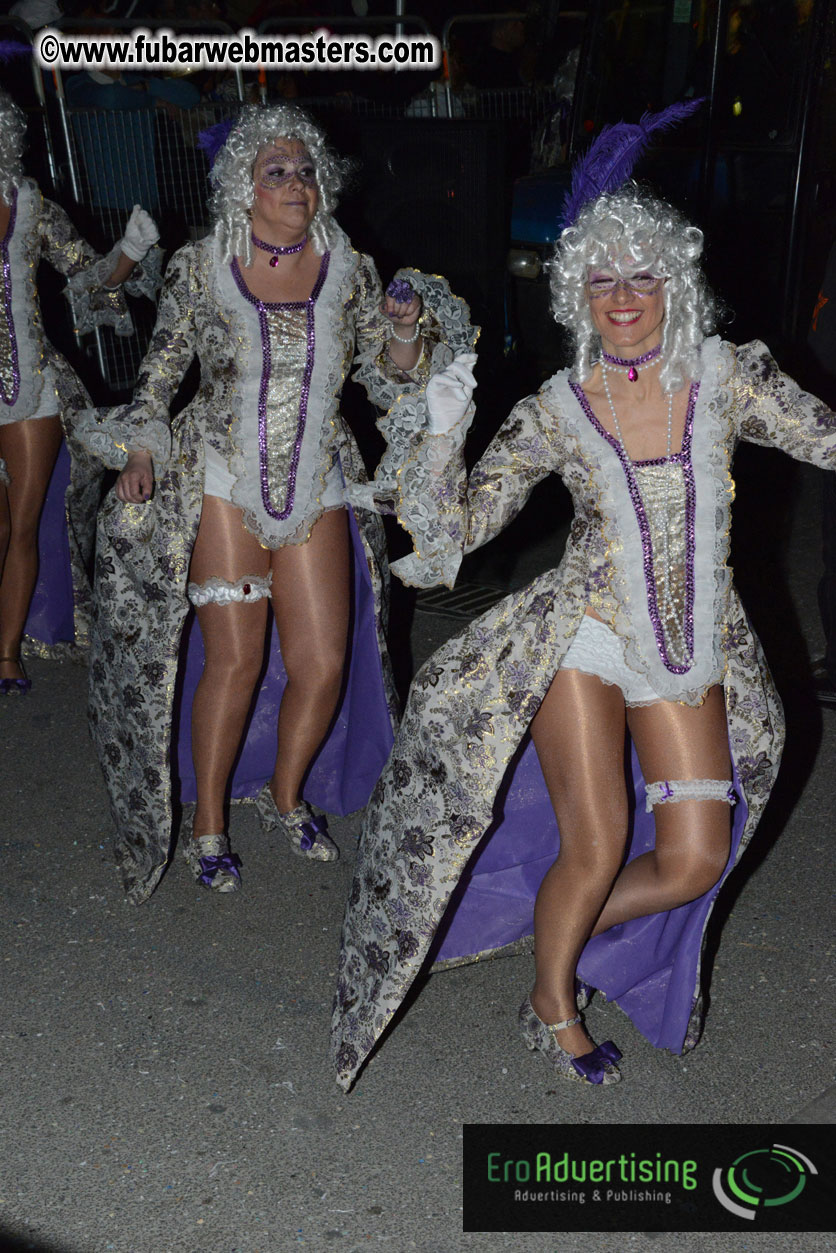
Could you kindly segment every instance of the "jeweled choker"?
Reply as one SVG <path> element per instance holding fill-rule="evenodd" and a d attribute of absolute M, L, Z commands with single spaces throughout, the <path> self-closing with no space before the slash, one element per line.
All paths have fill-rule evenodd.
<path fill-rule="evenodd" d="M 269 265 L 274 268 L 278 263 L 278 258 L 282 256 L 295 254 L 301 252 L 307 244 L 307 234 L 297 244 L 286 246 L 275 246 L 259 239 L 251 231 L 251 240 L 258 248 L 272 254 Z"/>
<path fill-rule="evenodd" d="M 661 353 L 661 344 L 638 357 L 633 359 L 616 357 L 602 351 L 603 360 L 609 365 L 613 365 L 627 370 L 627 377 L 629 381 L 634 382 L 638 379 L 638 367 L 649 363 L 659 357 Z"/>

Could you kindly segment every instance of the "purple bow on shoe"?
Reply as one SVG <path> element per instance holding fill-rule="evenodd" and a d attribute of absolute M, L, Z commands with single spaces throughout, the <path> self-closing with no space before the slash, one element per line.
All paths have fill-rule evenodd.
<path fill-rule="evenodd" d="M 589 1053 L 572 1059 L 572 1066 L 581 1077 L 594 1084 L 602 1084 L 604 1077 L 606 1063 L 616 1063 L 621 1059 L 622 1054 L 612 1041 L 605 1041 Z"/>
<path fill-rule="evenodd" d="M 0 680 L 0 694 L 4 695 L 17 694 L 26 694 L 32 688 L 32 681 L 26 677 L 21 679 L 4 679 Z"/>
<path fill-rule="evenodd" d="M 236 854 L 227 853 L 222 855 L 212 856 L 204 856 L 199 859 L 201 868 L 203 872 L 199 878 L 198 882 L 211 887 L 214 879 L 218 872 L 228 873 L 240 880 L 240 874 L 238 868 L 241 864 L 240 857 Z"/>
<path fill-rule="evenodd" d="M 301 825 L 299 829 L 301 833 L 300 840 L 300 848 L 305 851 L 310 850 L 316 841 L 317 835 L 323 833 L 324 828 L 318 819 L 314 819 Z"/>

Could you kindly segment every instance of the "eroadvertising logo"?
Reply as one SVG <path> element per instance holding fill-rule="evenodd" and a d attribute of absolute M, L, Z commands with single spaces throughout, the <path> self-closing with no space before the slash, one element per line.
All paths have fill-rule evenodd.
<path fill-rule="evenodd" d="M 812 1161 L 798 1150 L 775 1142 L 770 1148 L 753 1150 L 743 1153 L 725 1170 L 718 1168 L 713 1173 L 713 1191 L 720 1203 L 730 1212 L 753 1222 L 759 1207 L 785 1206 L 803 1194 L 808 1175 L 817 1175 L 818 1171 Z"/>
<path fill-rule="evenodd" d="M 831 1129 L 821 1125 L 774 1126 L 635 1124 L 609 1125 L 536 1124 L 520 1125 L 485 1124 L 464 1126 L 463 1177 L 463 1231 L 472 1232 L 542 1231 L 831 1231 L 833 1223 L 834 1140 Z"/>

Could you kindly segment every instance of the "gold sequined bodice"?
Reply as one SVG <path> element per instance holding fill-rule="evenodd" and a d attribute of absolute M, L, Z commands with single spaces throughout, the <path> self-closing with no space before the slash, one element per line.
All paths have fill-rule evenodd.
<path fill-rule="evenodd" d="M 648 525 L 648 533 L 653 562 L 653 580 L 658 610 L 658 618 L 663 632 L 668 661 L 674 665 L 687 665 L 692 659 L 686 636 L 687 591 L 686 512 L 686 489 L 682 464 L 675 461 L 647 464 L 633 463 L 633 469 L 641 496 Z"/>
<path fill-rule="evenodd" d="M 271 503 L 278 512 L 286 507 L 299 431 L 301 414 L 300 406 L 308 349 L 307 308 L 299 305 L 264 306 L 269 339 L 270 366 L 265 398 L 265 439 L 264 456 Z M 250 418 L 255 423 L 259 419 L 255 413 Z"/>

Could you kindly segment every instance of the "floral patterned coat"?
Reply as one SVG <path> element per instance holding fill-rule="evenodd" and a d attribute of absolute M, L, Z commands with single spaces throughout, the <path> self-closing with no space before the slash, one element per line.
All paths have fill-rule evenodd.
<path fill-rule="evenodd" d="M 523 506 L 534 485 L 552 471 L 560 474 L 573 496 L 575 516 L 562 561 L 523 589 L 512 593 L 439 649 L 416 676 L 392 755 L 369 804 L 343 930 L 332 1034 L 338 1082 L 347 1089 L 394 1016 L 425 959 L 454 963 L 486 956 L 532 933 L 534 895 L 559 846 L 559 836 L 528 729 L 589 605 L 595 606 L 625 640 L 627 660 L 667 699 L 692 702 L 718 672 L 723 683 L 736 791 L 729 874 L 751 838 L 777 775 L 785 732 L 781 705 L 727 565 L 733 484 L 732 459 L 739 439 L 781 448 L 798 459 L 836 469 L 836 415 L 780 372 L 763 344 L 737 347 L 714 338 L 703 345 L 701 374 L 679 458 L 692 489 L 688 501 L 693 663 L 688 674 L 666 668 L 654 631 L 652 585 L 643 526 L 619 448 L 584 407 L 567 371 L 518 404 L 466 482 L 461 456 L 465 424 L 445 437 L 426 437 L 400 478 L 397 512 L 414 537 L 416 551 L 393 569 L 420 586 L 453 581 L 462 554 L 495 536 Z M 720 882 L 702 898 L 674 911 L 635 920 L 589 941 L 579 964 L 579 975 L 619 1004 L 653 1044 L 679 1053 L 695 1044 L 701 1029 L 700 959 L 705 928 Z M 635 807 L 630 859 L 654 846 L 653 814 L 644 813 L 645 784 L 634 753 L 631 784 Z"/>
<path fill-rule="evenodd" d="M 69 484 L 62 477 L 72 579 L 75 645 L 86 646 L 89 636 L 91 591 L 87 572 L 92 555 L 102 467 L 75 439 L 76 416 L 90 406 L 90 398 L 77 375 L 44 334 L 36 283 L 38 265 L 42 259 L 68 279 L 66 293 L 74 307 L 77 331 L 84 334 L 97 326 L 110 325 L 120 334 L 132 334 L 133 327 L 121 288 L 110 292 L 102 286 L 113 270 L 120 251 L 118 246 L 102 258 L 80 235 L 62 208 L 43 197 L 35 181 L 25 178 L 13 195 L 8 229 L 0 247 L 0 424 L 22 421 L 40 415 L 60 414 L 70 455 Z M 134 294 L 155 294 L 159 267 L 152 257 L 126 286 Z M 41 639 L 26 636 L 25 651 L 46 654 L 63 651 L 59 646 L 48 646 Z M 41 536 L 41 548 L 49 553 L 64 543 L 61 535 Z M 42 586 L 47 576 L 44 571 L 35 594 L 35 601 L 47 600 L 58 591 Z M 0 461 L 0 481 L 9 479 L 4 463 Z M 49 501 L 45 510 L 45 521 L 50 518 Z M 45 398 L 51 391 L 53 403 Z"/>
<path fill-rule="evenodd" d="M 106 412 L 89 412 L 79 426 L 86 447 L 115 469 L 123 466 L 131 449 L 146 449 L 153 454 L 156 482 L 153 496 L 145 505 L 121 504 L 111 492 L 100 513 L 96 566 L 96 613 L 91 652 L 90 718 L 117 825 L 116 852 L 129 902 L 139 903 L 150 897 L 168 862 L 172 831 L 172 714 L 181 635 L 188 608 L 185 585 L 202 505 L 205 440 L 225 459 L 236 479 L 232 501 L 242 507 L 245 523 L 268 548 L 304 541 L 323 510 L 353 503 L 374 593 L 374 620 L 390 717 L 394 724 L 396 699 L 385 647 L 385 544 L 380 518 L 351 493 L 367 477 L 357 446 L 339 410 L 340 392 L 354 357 L 357 377 L 378 407 L 387 411 L 379 424 L 383 430 L 420 421 L 426 380 L 475 339 L 466 304 L 452 296 L 444 279 L 401 270 L 424 299 L 426 353 L 410 377 L 394 370 L 385 351 L 391 327 L 381 310 L 382 292 L 372 261 L 355 250 L 336 226 L 324 283 L 316 299 L 312 336 L 315 346 L 304 428 L 297 450 L 294 506 L 285 518 L 266 518 L 257 500 L 258 476 L 247 462 L 246 423 L 256 421 L 266 355 L 257 304 L 243 299 L 233 280 L 234 268 L 222 262 L 214 235 L 178 250 L 169 264 L 154 332 L 132 403 Z M 201 381 L 195 398 L 172 421 L 168 408 L 194 355 L 200 359 Z M 343 485 L 333 497 L 335 465 Z"/>

